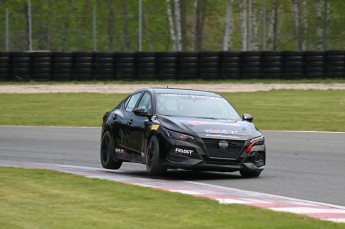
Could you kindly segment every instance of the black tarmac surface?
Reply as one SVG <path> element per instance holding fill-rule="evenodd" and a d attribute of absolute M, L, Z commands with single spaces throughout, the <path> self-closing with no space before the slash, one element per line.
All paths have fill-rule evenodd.
<path fill-rule="evenodd" d="M 263 131 L 266 137 L 267 153 L 267 166 L 259 178 L 245 179 L 236 173 L 196 172 L 179 170 L 170 172 L 166 179 L 186 180 L 242 189 L 320 202 L 345 206 L 345 133 L 300 132 Z M 100 128 L 47 127 L 28 127 L 0 126 L 0 165 L 6 164 L 6 161 L 19 161 L 48 163 L 95 167 L 100 168 L 99 152 L 100 138 Z M 144 165 L 124 163 L 119 172 L 138 175 L 147 177 Z"/>

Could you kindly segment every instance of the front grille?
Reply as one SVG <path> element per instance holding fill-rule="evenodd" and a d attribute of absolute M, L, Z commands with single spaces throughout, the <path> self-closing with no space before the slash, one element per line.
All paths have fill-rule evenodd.
<path fill-rule="evenodd" d="M 205 145 L 208 152 L 208 156 L 211 158 L 217 158 L 232 159 L 236 159 L 241 151 L 242 148 L 245 143 L 245 141 L 237 140 L 228 140 L 210 139 L 205 139 L 207 138 L 203 139 Z M 228 145 L 227 148 L 222 148 L 218 145 L 220 141 L 227 141 Z"/>

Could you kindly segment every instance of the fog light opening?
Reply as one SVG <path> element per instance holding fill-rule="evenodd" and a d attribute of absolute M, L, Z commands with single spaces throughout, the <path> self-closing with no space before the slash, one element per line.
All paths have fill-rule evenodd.
<path fill-rule="evenodd" d="M 255 161 L 257 161 L 257 162 L 262 160 L 262 154 L 263 156 L 262 152 L 255 152 Z"/>

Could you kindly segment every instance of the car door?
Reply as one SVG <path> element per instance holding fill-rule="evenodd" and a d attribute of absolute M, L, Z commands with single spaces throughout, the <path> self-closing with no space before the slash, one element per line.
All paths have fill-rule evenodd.
<path fill-rule="evenodd" d="M 115 148 L 126 148 L 127 146 L 125 140 L 125 132 L 127 123 L 129 118 L 130 112 L 126 112 L 125 109 L 128 103 L 131 98 L 131 96 L 127 97 L 122 103 L 111 112 L 109 116 L 110 124 L 111 122 L 110 126 L 112 130 L 114 140 L 114 144 Z"/>
<path fill-rule="evenodd" d="M 114 121 L 113 131 L 115 131 L 118 133 L 113 136 L 115 137 L 114 141 L 118 143 L 118 145 L 122 147 L 123 148 L 128 149 L 129 147 L 128 139 L 127 137 L 129 121 L 131 117 L 133 109 L 134 109 L 138 102 L 142 94 L 141 92 L 137 93 L 136 93 L 131 96 L 126 100 L 124 102 L 123 106 L 119 109 L 116 110 L 111 114 Z"/>
<path fill-rule="evenodd" d="M 145 133 L 149 125 L 149 119 L 148 117 L 138 116 L 132 111 L 128 123 L 127 138 L 128 148 L 132 151 L 139 153 L 143 152 L 144 145 L 145 139 Z M 152 103 L 151 94 L 147 91 L 141 98 L 138 104 L 135 108 L 146 108 L 149 114 L 153 113 L 152 112 Z"/>

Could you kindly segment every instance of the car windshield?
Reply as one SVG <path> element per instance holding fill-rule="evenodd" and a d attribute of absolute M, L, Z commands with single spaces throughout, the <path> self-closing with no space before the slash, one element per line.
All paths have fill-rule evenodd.
<path fill-rule="evenodd" d="M 220 97 L 212 96 L 197 95 L 185 94 L 161 93 L 157 95 L 157 113 L 163 115 L 175 116 L 194 117 L 212 119 L 223 119 L 242 120 L 237 112 L 224 98 Z"/>

